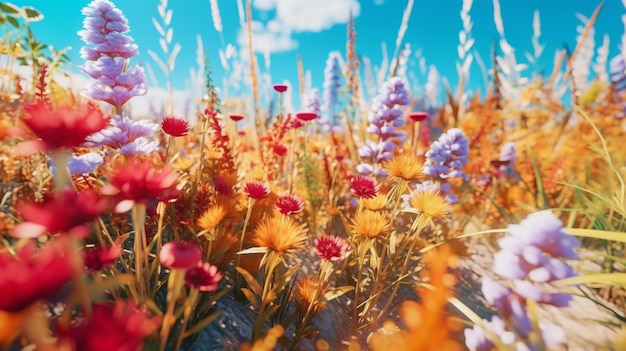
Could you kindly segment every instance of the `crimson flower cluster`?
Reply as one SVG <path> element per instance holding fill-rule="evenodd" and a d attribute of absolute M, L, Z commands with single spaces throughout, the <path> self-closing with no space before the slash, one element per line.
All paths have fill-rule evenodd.
<path fill-rule="evenodd" d="M 159 255 L 160 261 L 163 265 L 170 269 L 177 269 L 185 271 L 185 280 L 186 284 L 201 291 L 209 292 L 217 290 L 218 284 L 223 275 L 218 271 L 217 267 L 202 261 L 202 253 L 198 247 L 193 243 L 170 242 L 164 244 Z"/>

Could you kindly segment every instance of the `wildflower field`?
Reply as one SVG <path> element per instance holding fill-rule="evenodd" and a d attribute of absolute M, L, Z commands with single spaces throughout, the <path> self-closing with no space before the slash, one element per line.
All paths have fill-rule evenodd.
<path fill-rule="evenodd" d="M 518 62 L 495 14 L 499 36 L 491 61 L 480 63 L 489 84 L 477 93 L 465 88 L 470 66 L 474 63 L 472 33 L 471 0 L 463 0 L 458 48 L 458 87 L 445 86 L 446 102 L 437 102 L 426 89 L 415 92 L 408 79 L 410 48 L 402 45 L 414 0 L 408 0 L 396 42 L 396 51 L 375 75 L 358 51 L 359 40 L 352 14 L 346 26 L 345 52 L 329 52 L 322 88 L 307 86 L 300 58 L 298 81 L 263 84 L 252 39 L 240 83 L 250 93 L 234 95 L 211 78 L 215 69 L 198 49 L 197 78 L 203 86 L 187 116 L 175 115 L 173 94 L 149 115 L 137 115 L 129 104 L 150 89 L 144 68 L 135 59 L 140 50 L 130 33 L 132 26 L 113 0 L 93 0 L 82 9 L 83 28 L 75 28 L 82 41 L 80 68 L 88 84 L 64 86 L 69 57 L 39 40 L 31 25 L 46 18 L 35 6 L 19 6 L 0 0 L 0 86 L 0 350 L 256 350 L 626 350 L 626 152 L 622 148 L 626 122 L 626 49 L 610 58 L 607 43 L 596 49 L 592 36 L 602 4 L 584 20 L 573 48 L 557 51 L 551 72 L 525 74 L 526 64 Z M 149 53 L 169 80 L 180 46 L 172 41 L 171 9 L 161 0 L 154 30 L 160 32 L 162 53 Z M 252 37 L 251 0 L 240 0 L 246 32 Z M 218 0 L 210 0 L 214 29 L 222 31 Z M 531 62 L 541 56 L 540 31 L 535 25 L 535 53 L 525 58 Z M 284 102 L 287 93 L 301 96 L 296 108 Z"/>

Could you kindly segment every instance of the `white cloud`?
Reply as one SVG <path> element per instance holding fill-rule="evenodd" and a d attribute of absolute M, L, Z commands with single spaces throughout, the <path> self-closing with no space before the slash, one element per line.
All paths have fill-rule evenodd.
<path fill-rule="evenodd" d="M 330 28 L 336 24 L 345 23 L 349 20 L 350 10 L 356 18 L 360 11 L 360 6 L 357 0 L 328 0 L 324 1 L 314 0 L 284 0 L 278 2 L 276 7 L 277 15 L 277 20 L 281 22 L 287 27 L 294 31 L 301 32 L 305 31 L 318 32 Z"/>
<path fill-rule="evenodd" d="M 297 48 L 297 43 L 291 36 L 291 32 L 289 29 L 285 28 L 275 21 L 271 21 L 266 25 L 260 22 L 253 21 L 252 26 L 253 45 L 256 52 L 265 53 L 271 53 L 287 51 Z M 238 44 L 243 47 L 248 46 L 248 32 L 243 30 L 239 32 L 238 39 Z"/>
<path fill-rule="evenodd" d="M 297 48 L 297 43 L 292 37 L 293 32 L 319 32 L 330 28 L 337 24 L 347 23 L 351 10 L 354 17 L 358 16 L 360 12 L 360 5 L 358 0 L 253 0 L 253 6 L 257 9 L 263 11 L 275 11 L 275 17 L 268 20 L 265 25 L 259 22 L 253 22 L 253 40 L 255 51 L 263 53 L 271 53 L 291 50 Z M 239 33 L 238 42 L 241 45 L 247 44 L 247 34 L 244 27 Z"/>

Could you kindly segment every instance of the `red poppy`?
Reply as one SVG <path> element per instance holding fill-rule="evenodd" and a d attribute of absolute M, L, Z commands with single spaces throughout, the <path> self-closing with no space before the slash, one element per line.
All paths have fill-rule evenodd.
<path fill-rule="evenodd" d="M 304 207 L 304 201 L 297 196 L 293 194 L 288 194 L 290 195 L 285 195 L 279 196 L 276 201 L 275 205 L 278 209 L 280 213 L 287 215 L 298 213 L 303 211 Z"/>
<path fill-rule="evenodd" d="M 378 189 L 378 185 L 373 177 L 361 175 L 350 178 L 350 188 L 352 193 L 361 198 L 372 198 L 376 196 Z"/>
<path fill-rule="evenodd" d="M 244 119 L 244 117 L 245 116 L 236 114 L 232 114 L 229 116 L 231 120 L 236 122 L 240 121 Z"/>
<path fill-rule="evenodd" d="M 249 197 L 256 200 L 265 198 L 269 195 L 270 191 L 269 187 L 264 182 L 258 181 L 252 181 L 254 182 L 249 182 L 244 186 L 244 190 Z"/>
<path fill-rule="evenodd" d="M 108 125 L 108 121 L 103 115 L 101 111 L 91 102 L 76 108 L 68 106 L 63 106 L 53 110 L 50 105 L 44 102 L 38 102 L 24 107 L 26 115 L 22 117 L 22 121 L 41 139 L 46 149 L 51 150 L 63 148 L 70 148 L 79 146 L 85 142 L 86 137 L 104 128 Z"/>
<path fill-rule="evenodd" d="M 188 270 L 185 274 L 185 280 L 186 284 L 197 289 L 201 291 L 209 292 L 214 291 L 217 289 L 219 281 L 221 280 L 222 276 L 217 267 L 210 264 L 211 263 L 198 262 L 196 266 Z"/>
<path fill-rule="evenodd" d="M 107 246 L 101 245 L 86 249 L 83 252 L 83 258 L 85 266 L 89 272 L 99 271 L 109 266 L 115 262 L 121 255 L 123 251 L 121 246 L 119 242 L 115 242 L 112 246 L 108 247 Z"/>
<path fill-rule="evenodd" d="M 169 269 L 189 269 L 197 265 L 202 259 L 202 253 L 195 243 L 170 242 L 163 245 L 159 254 L 160 262 Z"/>
<path fill-rule="evenodd" d="M 273 87 L 273 89 L 277 92 L 282 93 L 288 90 L 288 86 L 284 84 L 275 84 Z"/>
<path fill-rule="evenodd" d="M 278 144 L 274 144 L 272 147 L 274 153 L 279 156 L 283 156 L 287 154 L 288 150 L 286 146 L 276 143 Z"/>
<path fill-rule="evenodd" d="M 65 188 L 53 197 L 49 197 L 41 203 L 32 203 L 19 208 L 19 214 L 26 220 L 13 228 L 11 235 L 15 237 L 26 238 L 33 238 L 38 237 L 46 233 L 54 234 L 59 233 L 64 233 L 76 237 L 84 237 L 88 235 L 89 231 L 88 223 L 96 219 L 107 207 L 107 200 L 100 198 L 96 192 L 90 189 L 78 193 L 74 190 L 70 188 Z"/>
<path fill-rule="evenodd" d="M 315 248 L 316 252 L 319 258 L 323 260 L 333 261 L 337 261 L 342 259 L 346 257 L 348 252 L 349 245 L 343 238 L 333 235 L 326 235 L 318 238 L 314 240 Z"/>
<path fill-rule="evenodd" d="M 190 127 L 188 121 L 184 119 L 171 116 L 168 116 L 163 118 L 161 125 L 162 130 L 167 134 L 174 137 L 179 137 L 187 135 L 189 131 Z"/>
<path fill-rule="evenodd" d="M 296 116 L 299 120 L 307 122 L 316 119 L 318 116 L 318 114 L 314 112 L 300 112 L 295 114 L 297 115 Z"/>
<path fill-rule="evenodd" d="M 149 160 L 141 161 L 133 158 L 127 162 L 117 167 L 108 177 L 111 185 L 103 188 L 103 192 L 107 194 L 116 195 L 121 200 L 116 207 L 116 212 L 124 212 L 129 210 L 137 203 L 147 204 L 151 200 L 167 201 L 176 197 L 180 191 L 176 188 L 178 176 L 177 173 L 168 166 L 162 169 L 157 169 L 151 164 Z"/>
<path fill-rule="evenodd" d="M 413 112 L 409 114 L 409 119 L 415 122 L 421 122 L 427 119 L 428 118 L 428 114 L 425 112 Z"/>
<path fill-rule="evenodd" d="M 30 241 L 18 251 L 17 256 L 10 255 L 7 251 L 0 253 L 0 278 L 0 311 L 18 312 L 38 301 L 55 295 L 69 281 L 75 276 L 74 266 L 67 239 L 61 237 L 53 241 L 37 252 L 34 242 Z"/>
<path fill-rule="evenodd" d="M 160 317 L 151 317 L 147 309 L 139 308 L 132 302 L 128 300 L 117 300 L 114 305 L 101 303 L 94 305 L 89 319 L 85 322 L 68 330 L 61 330 L 61 339 L 72 346 L 72 350 L 108 351 L 112 350 L 127 351 L 135 351 L 141 349 L 145 338 L 159 328 L 161 321 Z"/>

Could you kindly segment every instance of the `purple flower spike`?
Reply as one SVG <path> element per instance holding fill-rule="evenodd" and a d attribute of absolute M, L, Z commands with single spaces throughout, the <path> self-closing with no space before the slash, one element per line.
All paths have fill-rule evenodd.
<path fill-rule="evenodd" d="M 324 71 L 323 94 L 323 105 L 322 109 L 327 120 L 333 121 L 335 106 L 339 101 L 339 91 L 341 87 L 341 69 L 339 63 L 339 54 L 336 52 L 331 52 L 328 57 Z"/>
<path fill-rule="evenodd" d="M 84 29 L 77 33 L 86 44 L 81 50 L 81 57 L 87 61 L 81 69 L 95 80 L 82 92 L 84 96 L 109 103 L 114 106 L 120 107 L 133 97 L 143 95 L 147 92 L 145 75 L 142 67 L 128 67 L 128 59 L 137 54 L 137 47 L 133 42 L 133 38 L 125 34 L 129 31 L 128 22 L 119 9 L 108 0 L 94 0 L 88 6 L 84 8 L 82 12 L 86 17 L 83 23 Z"/>
<path fill-rule="evenodd" d="M 98 166 L 102 164 L 104 160 L 103 156 L 98 153 L 94 152 L 90 152 L 79 156 L 73 156 L 69 161 L 67 165 L 68 168 L 72 174 L 86 174 L 93 173 L 94 169 Z"/>
<path fill-rule="evenodd" d="M 96 147 L 107 146 L 118 150 L 124 154 L 148 154 L 155 150 L 159 146 L 158 142 L 152 140 L 156 133 L 160 128 L 159 124 L 144 120 L 133 120 L 125 116 L 116 115 L 111 118 L 109 127 L 88 137 L 85 146 L 92 147 Z"/>

